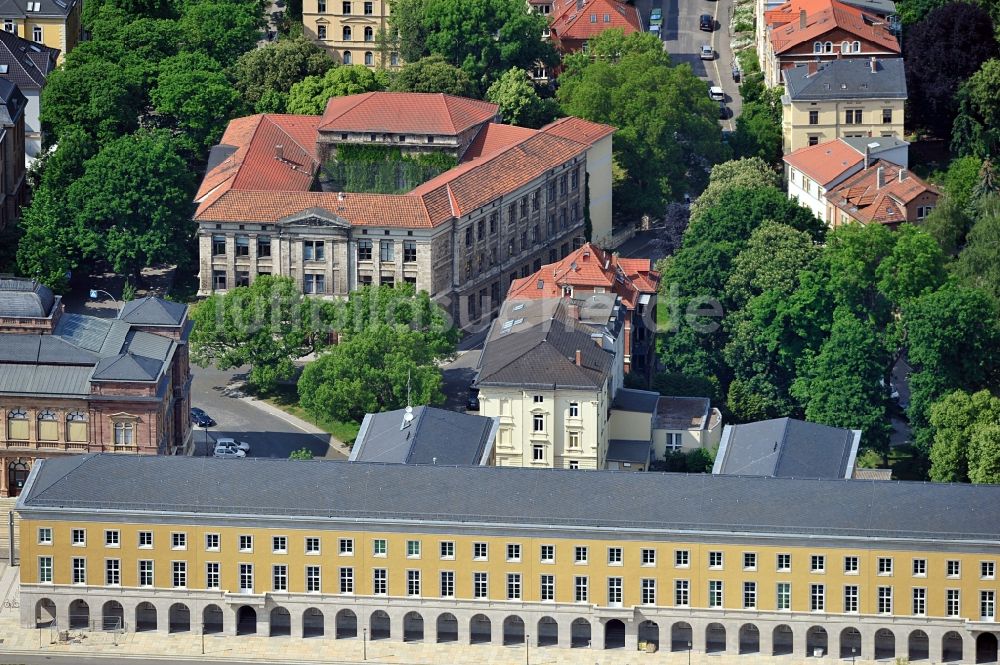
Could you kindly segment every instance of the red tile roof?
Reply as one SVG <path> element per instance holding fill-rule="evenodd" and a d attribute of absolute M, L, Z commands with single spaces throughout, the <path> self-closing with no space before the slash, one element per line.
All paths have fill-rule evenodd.
<path fill-rule="evenodd" d="M 556 120 L 542 127 L 540 131 L 591 145 L 616 131 L 614 127 L 575 117 L 565 117 Z"/>
<path fill-rule="evenodd" d="M 926 182 L 906 171 L 901 166 L 882 160 L 876 160 L 868 167 L 826 194 L 827 201 L 863 223 L 877 222 L 884 224 L 896 224 L 906 221 L 905 206 L 921 194 L 928 193 L 938 194 L 937 190 Z M 882 167 L 883 184 L 878 187 L 879 167 Z M 899 181 L 899 175 L 902 170 L 905 174 L 903 180 Z"/>
<path fill-rule="evenodd" d="M 581 8 L 576 0 L 555 0 L 553 7 L 554 17 L 550 25 L 552 33 L 557 40 L 587 40 L 608 29 L 615 28 L 622 29 L 626 35 L 642 31 L 642 24 L 638 10 L 635 6 L 616 0 L 586 0 Z"/>
<path fill-rule="evenodd" d="M 801 4 L 798 9 L 807 11 L 806 27 L 800 27 L 798 11 L 793 14 L 789 8 L 789 20 L 780 27 L 774 27 L 770 34 L 770 38 L 775 54 L 780 54 L 796 46 L 813 41 L 838 28 L 870 42 L 892 53 L 900 53 L 901 49 L 897 40 L 892 34 L 884 21 L 867 15 L 861 10 L 834 0 L 824 0 L 822 5 L 812 4 Z"/>
<path fill-rule="evenodd" d="M 330 98 L 319 126 L 320 131 L 376 132 L 408 134 L 456 135 L 476 125 L 489 122 L 495 118 L 499 106 L 487 102 L 437 93 L 371 92 L 358 95 Z"/>
<path fill-rule="evenodd" d="M 206 221 L 238 221 L 272 223 L 313 208 L 321 208 L 342 218 L 353 225 L 417 228 L 432 226 L 420 199 L 409 195 L 399 195 L 344 193 L 343 202 L 339 200 L 338 194 L 330 192 L 231 191 L 223 194 L 215 200 L 199 206 L 195 219 Z"/>
<path fill-rule="evenodd" d="M 829 183 L 835 180 L 846 171 L 862 163 L 865 156 L 845 142 L 838 139 L 811 146 L 806 146 L 790 153 L 784 157 L 784 161 L 824 187 Z"/>
<path fill-rule="evenodd" d="M 463 162 L 483 157 L 497 151 L 505 149 L 520 142 L 537 133 L 536 130 L 517 126 L 494 123 L 490 123 L 481 130 L 463 156 Z"/>

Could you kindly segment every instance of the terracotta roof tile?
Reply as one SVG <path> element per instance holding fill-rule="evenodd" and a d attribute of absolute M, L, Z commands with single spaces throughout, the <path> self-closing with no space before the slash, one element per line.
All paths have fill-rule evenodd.
<path fill-rule="evenodd" d="M 557 39 L 587 40 L 608 29 L 622 29 L 626 35 L 642 31 L 642 24 L 637 7 L 615 0 L 587 0 L 582 8 L 577 8 L 577 0 L 557 0 L 554 9 L 555 16 L 550 24 L 552 32 Z"/>
<path fill-rule="evenodd" d="M 897 40 L 888 29 L 884 21 L 878 20 L 866 15 L 863 11 L 834 0 L 825 0 L 824 5 L 818 9 L 813 5 L 800 5 L 799 12 L 803 9 L 807 12 L 806 26 L 802 28 L 799 23 L 798 12 L 790 13 L 788 22 L 781 22 L 781 27 L 774 27 L 770 34 L 770 39 L 775 53 L 780 54 L 800 44 L 812 41 L 837 28 L 841 29 L 875 44 L 892 53 L 900 53 L 901 49 Z"/>
<path fill-rule="evenodd" d="M 864 156 L 848 144 L 839 140 L 833 140 L 812 146 L 807 146 L 794 151 L 784 157 L 784 161 L 824 187 L 845 172 L 863 162 Z"/>
<path fill-rule="evenodd" d="M 883 160 L 875 160 L 869 168 L 860 172 L 828 193 L 826 198 L 830 203 L 846 212 L 863 223 L 874 222 L 886 224 L 894 224 L 906 221 L 904 206 L 908 204 L 918 196 L 927 192 L 938 194 L 937 190 L 921 179 L 907 172 L 903 180 L 899 181 L 899 175 L 903 167 Z M 882 167 L 883 184 L 879 188 L 877 182 L 879 167 Z"/>
<path fill-rule="evenodd" d="M 537 133 L 536 130 L 512 125 L 507 125 L 496 123 L 489 123 L 483 127 L 463 156 L 463 162 L 489 155 L 499 150 L 505 149 L 530 137 Z"/>
<path fill-rule="evenodd" d="M 497 106 L 487 102 L 437 93 L 370 92 L 359 95 L 330 98 L 318 129 L 325 131 L 373 132 L 454 135 L 478 124 L 491 121 L 497 114 Z"/>
<path fill-rule="evenodd" d="M 229 221 L 236 220 L 249 222 L 272 223 L 313 208 L 320 208 L 336 215 L 353 225 L 415 228 L 432 226 L 420 199 L 409 195 L 395 195 L 348 193 L 341 202 L 336 193 L 325 192 L 232 191 L 223 194 L 215 200 L 200 205 L 195 215 L 196 219 L 206 221 Z"/>
<path fill-rule="evenodd" d="M 592 145 L 601 139 L 615 132 L 616 128 L 605 124 L 592 122 L 581 118 L 573 117 L 564 117 L 542 127 L 540 131 L 572 140 L 588 145 Z"/>

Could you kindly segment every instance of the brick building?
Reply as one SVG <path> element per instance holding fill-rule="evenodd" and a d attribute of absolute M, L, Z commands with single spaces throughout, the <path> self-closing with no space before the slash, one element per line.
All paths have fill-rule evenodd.
<path fill-rule="evenodd" d="M 190 378 L 187 343 L 190 328 L 186 306 L 150 297 L 125 303 L 116 320 L 65 313 L 60 297 L 35 281 L 5 277 L 0 280 L 0 413 L 4 419 L 0 431 L 0 496 L 17 496 L 35 459 L 78 453 L 106 451 L 145 454 L 174 454 L 185 451 L 190 444 Z"/>

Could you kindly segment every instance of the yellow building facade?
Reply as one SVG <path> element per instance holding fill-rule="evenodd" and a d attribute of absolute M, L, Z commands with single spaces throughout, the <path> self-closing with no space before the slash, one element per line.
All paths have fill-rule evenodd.
<path fill-rule="evenodd" d="M 373 68 L 397 68 L 401 63 L 389 36 L 391 31 L 389 23 L 390 3 L 386 0 L 303 0 L 303 17 L 304 35 L 326 50 L 333 58 L 342 64 L 364 65 Z"/>
<path fill-rule="evenodd" d="M 789 100 L 783 105 L 782 118 L 783 152 L 787 154 L 801 148 L 841 138 L 900 137 L 904 135 L 904 99 L 886 99 L 882 100 L 863 100 L 795 101 Z"/>
<path fill-rule="evenodd" d="M 61 50 L 57 62 L 62 62 L 66 54 L 76 46 L 80 39 L 82 2 L 78 0 L 27 0 L 5 4 L 6 11 L 0 14 L 4 30 L 14 33 L 23 38 L 53 48 Z"/>
<path fill-rule="evenodd" d="M 667 650 L 852 658 L 977 662 L 996 654 L 996 567 L 1000 559 L 994 512 L 984 516 L 982 533 L 959 533 L 977 519 L 947 515 L 951 502 L 963 501 L 973 513 L 995 508 L 1000 488 L 857 481 L 816 481 L 667 474 L 642 474 L 258 460 L 228 461 L 100 455 L 74 463 L 45 461 L 36 468 L 18 505 L 22 517 L 21 613 L 24 626 L 123 626 L 127 630 L 196 631 L 346 638 L 473 642 L 636 649 L 643 641 Z M 221 480 L 204 493 L 197 486 L 238 466 L 247 471 L 239 483 L 252 495 L 255 481 L 294 472 L 298 483 L 259 491 L 261 502 L 273 505 L 276 494 L 295 493 L 311 511 L 187 503 L 197 499 L 226 499 L 231 483 Z M 80 490 L 93 476 L 114 471 L 138 485 L 155 474 L 167 482 L 189 474 L 193 496 L 177 497 L 173 490 L 145 487 L 146 505 L 131 502 L 139 487 L 117 493 L 118 481 L 106 483 L 103 502 Z M 868 514 L 842 515 L 823 525 L 799 527 L 832 507 L 831 514 L 869 505 Z M 900 500 L 926 509 L 888 530 Z M 797 509 L 754 504 L 768 494 L 787 497 Z M 497 500 L 497 517 L 483 514 L 500 486 L 514 494 Z M 310 488 L 316 489 L 334 495 L 330 506 L 316 506 Z M 595 506 L 607 500 L 621 503 L 608 515 Z M 480 493 L 463 508 L 457 498 Z M 908 530 L 923 518 L 927 531 Z M 662 516 L 647 515 L 662 500 Z M 398 514 L 383 510 L 398 502 Z M 699 513 L 704 522 L 684 522 Z"/>

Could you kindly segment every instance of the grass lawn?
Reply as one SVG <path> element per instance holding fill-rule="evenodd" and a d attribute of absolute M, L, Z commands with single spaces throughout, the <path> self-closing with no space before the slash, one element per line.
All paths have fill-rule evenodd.
<path fill-rule="evenodd" d="M 333 435 L 337 439 L 348 445 L 353 444 L 361 425 L 354 422 L 344 422 L 330 419 L 316 418 L 309 414 L 299 405 L 296 385 L 279 385 L 275 391 L 265 395 L 261 395 L 257 397 L 286 412 L 310 423 Z"/>

